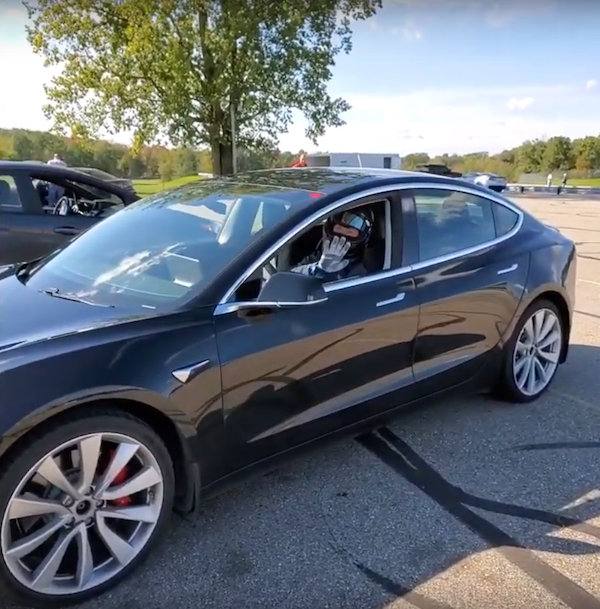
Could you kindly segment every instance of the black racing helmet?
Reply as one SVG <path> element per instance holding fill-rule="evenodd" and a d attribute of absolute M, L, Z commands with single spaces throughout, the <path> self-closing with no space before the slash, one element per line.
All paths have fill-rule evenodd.
<path fill-rule="evenodd" d="M 372 210 L 367 207 L 363 207 L 346 211 L 328 218 L 324 226 L 324 239 L 331 240 L 334 236 L 344 237 L 351 245 L 348 256 L 353 256 L 360 252 L 367 244 L 369 240 L 373 229 L 374 221 L 374 215 Z"/>

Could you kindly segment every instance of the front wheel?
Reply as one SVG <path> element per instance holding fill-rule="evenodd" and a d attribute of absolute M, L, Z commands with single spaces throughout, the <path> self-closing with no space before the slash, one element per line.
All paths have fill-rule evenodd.
<path fill-rule="evenodd" d="M 506 345 L 502 372 L 496 392 L 503 398 L 516 403 L 530 402 L 541 396 L 549 387 L 557 371 L 563 345 L 564 331 L 559 311 L 553 303 L 541 300 L 534 303 L 528 308 L 517 326 L 511 339 Z"/>
<path fill-rule="evenodd" d="M 84 601 L 112 587 L 135 569 L 150 551 L 152 545 L 165 531 L 173 505 L 174 487 L 173 466 L 167 449 L 153 430 L 137 419 L 119 411 L 103 410 L 50 424 L 35 434 L 0 472 L 0 585 L 16 603 L 43 608 L 59 607 Z"/>

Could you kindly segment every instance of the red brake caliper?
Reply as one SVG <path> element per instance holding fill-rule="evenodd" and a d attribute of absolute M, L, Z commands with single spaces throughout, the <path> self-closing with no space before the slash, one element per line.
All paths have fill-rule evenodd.
<path fill-rule="evenodd" d="M 129 473 L 126 465 L 122 470 L 118 472 L 113 481 L 112 485 L 118 486 L 124 483 L 128 479 Z M 111 504 L 116 506 L 123 507 L 128 507 L 131 503 L 131 496 L 125 496 L 120 498 L 110 501 Z M 116 451 L 112 450 L 110 456 L 111 461 Z"/>

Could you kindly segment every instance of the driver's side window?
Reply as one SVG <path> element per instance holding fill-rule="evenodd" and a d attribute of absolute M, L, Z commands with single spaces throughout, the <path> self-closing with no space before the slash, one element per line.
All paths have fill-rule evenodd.
<path fill-rule="evenodd" d="M 323 234 L 323 226 L 327 218 L 323 218 L 305 230 L 283 246 L 272 259 L 254 272 L 238 289 L 235 294 L 234 301 L 239 302 L 251 301 L 257 298 L 262 287 L 275 272 L 290 271 L 304 264 L 318 263 L 321 253 Z M 357 206 L 368 207 L 372 210 L 374 219 L 372 231 L 361 261 L 368 276 L 374 275 L 390 268 L 391 260 L 391 244 L 390 240 L 391 230 L 390 203 L 385 199 Z"/>
<path fill-rule="evenodd" d="M 56 213 L 56 206 L 61 197 L 66 197 L 73 204 L 79 204 L 79 213 L 87 214 L 92 212 L 97 213 L 105 209 L 117 206 L 124 205 L 124 201 L 118 196 L 97 187 L 73 181 L 58 183 L 45 177 L 41 179 L 33 179 L 32 183 L 43 208 L 46 213 Z"/>

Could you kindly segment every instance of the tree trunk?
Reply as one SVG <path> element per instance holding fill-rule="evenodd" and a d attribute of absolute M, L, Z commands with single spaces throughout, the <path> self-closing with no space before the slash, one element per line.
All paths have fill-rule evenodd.
<path fill-rule="evenodd" d="M 224 145 L 219 143 L 214 143 L 211 145 L 212 167 L 212 171 L 214 175 L 233 175 L 233 152 L 231 144 Z"/>

